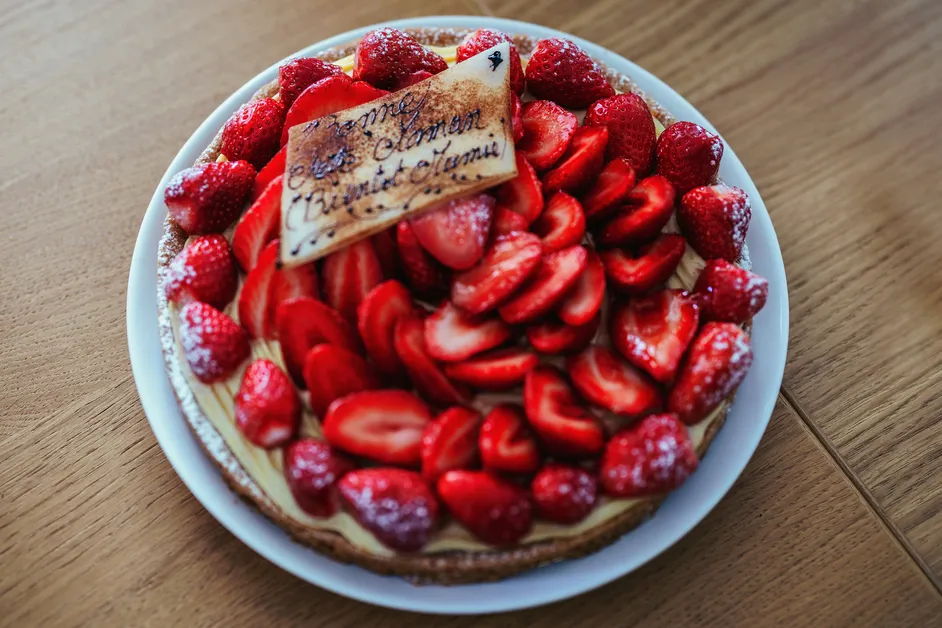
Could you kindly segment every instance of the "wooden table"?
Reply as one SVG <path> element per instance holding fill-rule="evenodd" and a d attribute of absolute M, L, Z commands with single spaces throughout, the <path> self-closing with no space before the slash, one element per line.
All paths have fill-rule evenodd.
<path fill-rule="evenodd" d="M 672 85 L 716 124 L 751 172 L 771 213 L 784 251 L 792 308 L 792 343 L 780 400 L 760 449 L 729 497 L 683 541 L 638 572 L 580 598 L 483 622 L 493 625 L 725 623 L 754 625 L 759 617 L 789 625 L 939 625 L 942 620 L 942 356 L 942 150 L 942 4 L 935 0 L 646 3 L 609 0 L 470 0 L 447 7 L 431 0 L 391 0 L 378 6 L 314 1 L 16 2 L 0 1 L 0 356 L 0 623 L 13 626 L 179 624 L 220 625 L 418 625 L 429 618 L 383 610 L 334 596 L 284 573 L 238 542 L 193 499 L 165 460 L 144 418 L 129 370 L 124 327 L 126 277 L 135 236 L 154 186 L 183 141 L 222 99 L 268 64 L 323 37 L 373 21 L 440 12 L 509 16 L 571 31 L 633 59 Z M 436 626 L 468 625 L 471 618 L 441 618 Z"/>

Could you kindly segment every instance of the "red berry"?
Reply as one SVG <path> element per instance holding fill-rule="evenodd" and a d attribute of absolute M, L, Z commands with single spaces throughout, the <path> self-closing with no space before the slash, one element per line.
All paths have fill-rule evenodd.
<path fill-rule="evenodd" d="M 201 301 L 221 310 L 234 298 L 237 286 L 237 274 L 231 249 L 225 237 L 218 235 L 196 236 L 173 260 L 167 269 L 165 288 L 168 301 L 182 305 L 194 301 Z"/>
<path fill-rule="evenodd" d="M 301 405 L 294 387 L 289 377 L 272 360 L 260 359 L 252 362 L 246 370 L 234 400 L 235 416 L 236 424 L 248 440 L 260 447 L 268 449 L 280 447 L 291 441 L 297 432 L 301 417 Z"/>
<path fill-rule="evenodd" d="M 534 478 L 531 484 L 531 490 L 535 507 L 539 516 L 550 521 L 563 524 L 574 524 L 585 518 L 594 508 L 598 500 L 598 483 L 594 476 L 582 468 L 558 464 L 547 464 Z"/>

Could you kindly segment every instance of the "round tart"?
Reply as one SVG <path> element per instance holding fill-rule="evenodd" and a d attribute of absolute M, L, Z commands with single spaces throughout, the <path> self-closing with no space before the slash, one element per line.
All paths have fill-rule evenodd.
<path fill-rule="evenodd" d="M 608 545 L 653 513 L 665 496 L 696 470 L 751 363 L 748 323 L 765 303 L 768 282 L 750 272 L 744 241 L 751 214 L 746 193 L 716 181 L 723 141 L 696 124 L 676 121 L 623 76 L 610 71 L 564 39 L 536 39 L 489 30 L 382 29 L 316 58 L 292 60 L 228 121 L 194 166 L 175 176 L 164 194 L 169 212 L 159 250 L 159 322 L 163 351 L 173 390 L 192 429 L 235 491 L 299 541 L 342 561 L 420 582 L 457 583 L 499 579 L 558 560 L 582 556 Z M 506 42 L 512 42 L 507 66 L 516 176 L 482 192 L 453 198 L 369 236 L 356 238 L 316 262 L 286 266 L 278 247 L 290 129 L 405 89 Z"/>

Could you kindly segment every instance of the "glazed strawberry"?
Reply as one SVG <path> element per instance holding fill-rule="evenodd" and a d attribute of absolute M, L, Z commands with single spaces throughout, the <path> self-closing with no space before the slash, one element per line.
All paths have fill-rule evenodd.
<path fill-rule="evenodd" d="M 438 494 L 454 518 L 480 540 L 495 546 L 509 546 L 515 544 L 528 534 L 532 527 L 532 506 L 527 492 L 521 488 L 488 472 L 480 471 L 452 470 L 442 475 L 437 484 Z"/>
<path fill-rule="evenodd" d="M 371 240 L 367 239 L 358 241 L 327 256 L 324 260 L 322 268 L 325 301 L 351 321 L 355 321 L 357 317 L 357 308 L 369 292 L 384 280 L 383 270 Z"/>
<path fill-rule="evenodd" d="M 494 198 L 487 194 L 480 194 L 475 196 L 456 199 L 433 208 L 410 221 L 415 235 L 423 248 L 444 265 L 456 270 L 465 270 L 472 267 L 483 255 L 489 232 L 495 204 Z"/>
<path fill-rule="evenodd" d="M 635 246 L 651 241 L 659 235 L 673 213 L 675 197 L 673 187 L 667 179 L 659 175 L 643 178 L 628 195 L 626 202 L 617 213 L 597 234 L 598 243 L 605 246 Z"/>
<path fill-rule="evenodd" d="M 394 468 L 357 469 L 347 474 L 337 483 L 341 497 L 356 519 L 362 526 L 374 534 L 379 541 L 391 549 L 402 552 L 412 552 L 420 550 L 429 540 L 437 528 L 439 505 L 431 489 L 418 473 Z"/>
<path fill-rule="evenodd" d="M 306 355 L 302 375 L 309 394 L 311 410 L 319 417 L 323 417 L 330 404 L 337 399 L 358 392 L 381 388 L 381 383 L 370 364 L 357 353 L 337 345 L 329 344 L 319 344 L 310 349 Z"/>
<path fill-rule="evenodd" d="M 582 198 L 583 209 L 587 220 L 592 221 L 601 219 L 606 217 L 619 207 L 628 197 L 635 185 L 635 172 L 627 158 L 620 157 L 612 160 L 603 168 L 591 189 Z"/>
<path fill-rule="evenodd" d="M 341 477 L 355 468 L 351 462 L 335 451 L 325 442 L 311 438 L 304 438 L 291 443 L 284 449 L 283 460 L 284 475 L 292 495 L 300 508 L 308 514 L 315 517 L 328 517 L 334 514 L 339 506 L 339 494 L 337 490 L 337 484 Z"/>
<path fill-rule="evenodd" d="M 538 237 L 530 233 L 522 232 L 514 232 L 495 239 L 479 263 L 473 268 L 455 276 L 451 291 L 451 301 L 459 307 L 473 314 L 481 314 L 494 308 L 504 301 L 522 285 L 541 264 L 542 248 Z"/>
<path fill-rule="evenodd" d="M 394 226 L 377 233 L 373 235 L 370 239 L 384 273 L 387 277 L 399 276 L 399 257 L 398 246 L 396 240 L 396 227 Z"/>
<path fill-rule="evenodd" d="M 310 86 L 327 77 L 332 76 L 342 75 L 343 71 L 340 66 L 315 57 L 301 57 L 287 61 L 279 67 L 279 93 L 282 101 L 286 107 L 290 107 L 302 92 Z"/>
<path fill-rule="evenodd" d="M 428 407 L 423 401 L 411 393 L 400 390 L 373 390 L 354 393 L 336 400 L 329 407 L 323 420 L 324 437 L 332 446 L 355 455 L 369 458 L 383 463 L 407 466 L 418 466 L 421 458 L 421 444 L 422 434 L 432 418 Z"/>
<path fill-rule="evenodd" d="M 724 321 L 738 323 L 745 323 L 761 310 L 767 300 L 768 292 L 768 280 L 724 260 L 711 260 L 706 263 L 697 280 L 694 291 L 699 295 L 700 309 L 704 320 Z"/>
<path fill-rule="evenodd" d="M 275 178 L 242 216 L 237 224 L 232 237 L 232 245 L 235 256 L 244 271 L 249 272 L 254 268 L 263 249 L 267 244 L 278 237 L 280 232 L 281 204 L 283 174 Z"/>
<path fill-rule="evenodd" d="M 751 218 L 751 208 L 748 196 L 739 188 L 722 185 L 697 187 L 682 196 L 677 214 L 680 227 L 694 248 L 704 259 L 714 259 L 721 258 L 733 263 L 740 259 L 746 235 Z"/>
<path fill-rule="evenodd" d="M 522 114 L 524 136 L 517 144 L 517 151 L 523 153 L 529 163 L 538 171 L 544 171 L 550 168 L 563 157 L 577 128 L 578 120 L 574 114 L 555 103 L 547 100 L 537 100 L 523 103 Z"/>
<path fill-rule="evenodd" d="M 564 297 L 556 313 L 562 321 L 568 325 L 576 327 L 589 323 L 600 311 L 605 295 L 606 282 L 604 265 L 595 250 L 587 250 L 587 262 L 584 270 L 573 287 Z"/>
<path fill-rule="evenodd" d="M 396 324 L 394 334 L 394 346 L 416 389 L 423 398 L 438 406 L 462 405 L 469 395 L 467 390 L 452 383 L 444 374 L 428 353 L 425 342 L 425 323 L 421 315 L 412 314 L 400 317 Z"/>
<path fill-rule="evenodd" d="M 295 267 L 277 269 L 280 243 L 277 239 L 268 244 L 261 253 L 255 266 L 246 277 L 239 295 L 238 306 L 239 320 L 253 338 L 272 338 L 275 332 L 276 310 L 282 302 L 299 297 L 318 298 L 318 280 L 313 262 Z"/>
<path fill-rule="evenodd" d="M 444 373 L 451 379 L 469 385 L 479 390 L 496 391 L 507 390 L 523 383 L 526 373 L 533 369 L 539 362 L 536 354 L 523 348 L 514 347 L 489 352 L 461 362 L 443 365 Z"/>
<path fill-rule="evenodd" d="M 448 362 L 458 362 L 503 344 L 511 336 L 511 331 L 500 318 L 471 315 L 461 310 L 447 300 L 435 311 L 425 319 L 425 345 L 429 355 L 436 360 Z"/>
<path fill-rule="evenodd" d="M 372 101 L 386 94 L 386 90 L 378 89 L 365 82 L 352 80 L 344 74 L 324 78 L 306 88 L 297 98 L 287 111 L 281 139 L 281 145 L 287 144 L 290 128 L 302 124 L 316 120 L 322 117 Z"/>
<path fill-rule="evenodd" d="M 514 324 L 534 321 L 552 309 L 564 297 L 566 292 L 575 285 L 587 265 L 587 252 L 582 246 L 576 245 L 543 256 L 539 266 L 532 277 L 521 289 L 516 292 L 512 299 L 499 308 L 500 315 L 505 321 Z"/>
<path fill-rule="evenodd" d="M 255 176 L 255 169 L 247 161 L 225 161 L 199 164 L 181 171 L 171 179 L 165 191 L 164 197 L 170 216 L 189 235 L 197 235 L 223 232 L 240 213 Z"/>
<path fill-rule="evenodd" d="M 444 472 L 454 469 L 465 469 L 473 467 L 478 458 L 478 435 L 482 420 L 481 414 L 463 407 L 457 406 L 444 411 L 427 426 L 423 435 L 421 453 L 423 478 L 434 483 Z"/>
<path fill-rule="evenodd" d="M 427 79 L 433 76 L 433 74 L 425 70 L 418 70 L 410 74 L 399 78 L 396 82 L 390 89 L 390 91 L 398 91 L 410 87 Z"/>
<path fill-rule="evenodd" d="M 600 66 L 573 42 L 565 39 L 557 38 L 547 38 L 539 41 L 532 53 L 526 68 L 527 89 L 536 97 L 551 100 L 564 107 L 575 109 L 584 109 L 596 100 L 613 96 L 615 91 L 606 78 Z"/>
<path fill-rule="evenodd" d="M 220 151 L 230 161 L 246 160 L 256 169 L 261 169 L 279 151 L 279 141 L 285 119 L 285 106 L 282 101 L 271 98 L 263 98 L 249 102 L 232 115 L 225 124 L 222 131 Z"/>
<path fill-rule="evenodd" d="M 503 42 L 509 42 L 510 48 L 509 69 L 511 90 L 517 95 L 522 94 L 525 88 L 525 79 L 519 53 L 511 38 L 505 33 L 495 29 L 479 28 L 467 35 L 457 47 L 456 52 L 456 62 L 461 62 Z"/>
<path fill-rule="evenodd" d="M 194 301 L 200 301 L 222 310 L 234 297 L 237 286 L 237 273 L 231 249 L 225 237 L 218 235 L 207 235 L 194 238 L 173 260 L 169 266 L 166 276 L 165 291 L 168 301 L 182 305 Z"/>
<path fill-rule="evenodd" d="M 567 193 L 561 191 L 555 193 L 548 201 L 542 214 L 532 225 L 532 232 L 540 236 L 543 253 L 548 254 L 582 242 L 585 232 L 585 220 L 582 208 L 578 201 Z"/>
<path fill-rule="evenodd" d="M 609 442 L 602 457 L 600 478 L 603 489 L 609 495 L 620 498 L 638 497 L 665 494 L 680 486 L 699 465 L 694 447 L 684 426 L 674 414 L 656 414 L 647 417 L 616 434 Z"/>
<path fill-rule="evenodd" d="M 522 408 L 514 405 L 502 404 L 490 411 L 481 427 L 479 445 L 482 463 L 486 469 L 507 473 L 528 474 L 537 470 L 540 463 L 540 452 L 534 436 L 526 420 Z"/>
<path fill-rule="evenodd" d="M 597 332 L 601 319 L 601 314 L 597 313 L 588 323 L 580 326 L 572 326 L 557 320 L 550 319 L 528 327 L 526 331 L 527 339 L 533 348 L 543 354 L 552 356 L 578 352 L 582 350 L 591 343 Z"/>
<path fill-rule="evenodd" d="M 541 183 L 533 167 L 522 152 L 518 150 L 515 154 L 516 165 L 518 176 L 500 186 L 497 192 L 498 201 L 501 206 L 517 213 L 524 217 L 528 226 L 535 221 L 543 210 L 544 202 Z"/>
<path fill-rule="evenodd" d="M 599 489 L 597 479 L 587 471 L 579 467 L 559 464 L 549 464 L 539 471 L 531 483 L 531 490 L 535 507 L 539 516 L 549 521 L 564 524 L 574 524 L 584 519 L 597 505 Z"/>
<path fill-rule="evenodd" d="M 522 114 L 522 102 L 516 94 L 511 94 L 511 120 L 512 136 L 515 144 L 523 138 L 525 131 Z"/>
<path fill-rule="evenodd" d="M 558 190 L 574 193 L 585 189 L 595 181 L 603 164 L 608 137 L 608 130 L 604 127 L 584 127 L 577 128 L 566 152 L 554 168 L 545 174 L 542 180 L 544 192 L 548 194 Z"/>
<path fill-rule="evenodd" d="M 660 392 L 653 382 L 641 371 L 629 364 L 609 349 L 598 345 L 592 345 L 582 352 L 567 359 L 566 366 L 574 387 L 586 400 L 621 416 L 638 416 L 652 411 L 663 405 Z"/>
<path fill-rule="evenodd" d="M 223 380 L 230 376 L 241 363 L 249 357 L 250 351 L 249 339 L 244 330 L 228 316 L 209 305 L 199 302 L 192 302 L 183 307 L 180 313 L 180 340 L 184 355 L 194 376 L 203 383 L 208 384 Z"/>
<path fill-rule="evenodd" d="M 522 215 L 498 205 L 495 209 L 491 232 L 492 239 L 502 235 L 508 234 L 514 231 L 526 231 L 529 225 L 527 221 Z"/>
<path fill-rule="evenodd" d="M 682 357 L 698 329 L 699 314 L 695 301 L 687 292 L 679 290 L 662 290 L 646 296 L 634 298 L 614 309 L 611 319 L 610 335 L 612 343 L 619 352 L 632 363 L 646 371 L 658 381 L 665 383 L 672 381 Z"/>
<path fill-rule="evenodd" d="M 395 350 L 394 341 L 394 333 L 395 325 L 399 318 L 412 313 L 414 308 L 411 296 L 407 289 L 398 281 L 390 280 L 377 285 L 364 299 L 358 307 L 358 329 L 368 354 L 378 369 L 387 380 L 401 383 L 405 378 L 404 367 Z"/>
<path fill-rule="evenodd" d="M 667 406 L 670 411 L 677 413 L 684 422 L 691 425 L 704 419 L 727 397 L 734 392 L 745 377 L 753 358 L 748 336 L 741 328 L 732 323 L 709 322 L 704 325 L 691 345 L 687 356 L 678 374 L 674 385 L 668 397 Z"/>
<path fill-rule="evenodd" d="M 364 81 L 378 88 L 387 89 L 391 88 L 403 77 L 421 70 L 436 74 L 446 69 L 448 65 L 441 56 L 425 48 L 412 37 L 397 28 L 383 27 L 369 32 L 358 43 L 354 56 L 353 78 Z"/>
<path fill-rule="evenodd" d="M 360 351 L 359 341 L 355 332 L 344 318 L 334 309 L 313 298 L 301 297 L 282 302 L 276 310 L 275 325 L 281 349 L 287 369 L 297 383 L 303 382 L 303 371 L 308 352 L 314 347 L 321 344 L 331 344 L 356 352 Z"/>
<path fill-rule="evenodd" d="M 628 252 L 621 249 L 614 249 L 601 252 L 600 256 L 605 267 L 607 277 L 618 288 L 630 294 L 640 294 L 662 285 L 674 272 L 684 254 L 686 245 L 684 238 L 677 234 L 664 234 L 655 241 L 639 250 L 637 255 L 633 256 Z"/>
<path fill-rule="evenodd" d="M 540 366 L 528 373 L 524 386 L 524 406 L 529 423 L 541 441 L 551 453 L 563 456 L 592 456 L 601 451 L 606 439 L 601 423 L 581 405 L 560 371 L 552 366 Z"/>
<path fill-rule="evenodd" d="M 674 186 L 679 194 L 683 194 L 693 188 L 708 185 L 713 181 L 719 168 L 724 148 L 723 141 L 717 136 L 695 123 L 682 121 L 669 126 L 658 138 L 656 148 L 658 174 L 665 176 Z"/>
<path fill-rule="evenodd" d="M 256 175 L 252 188 L 250 199 L 253 203 L 258 199 L 272 181 L 277 178 L 283 176 L 286 168 L 286 159 L 287 147 L 283 146 L 276 154 Z"/>
<path fill-rule="evenodd" d="M 408 283 L 414 293 L 420 297 L 431 297 L 439 295 L 447 291 L 449 271 L 422 248 L 409 221 L 400 221 L 396 228 L 396 235 L 397 249 L 403 272 Z"/>
<path fill-rule="evenodd" d="M 587 110 L 584 123 L 588 126 L 603 126 L 609 129 L 609 138 L 606 153 L 609 160 L 621 157 L 627 158 L 638 176 L 644 176 L 650 172 L 654 156 L 656 137 L 654 121 L 649 109 L 641 97 L 632 93 L 613 95 L 593 103 Z"/>
<path fill-rule="evenodd" d="M 301 417 L 301 404 L 290 378 L 272 360 L 258 359 L 251 363 L 246 370 L 234 400 L 235 421 L 242 434 L 252 443 L 262 448 L 269 449 L 280 447 L 291 441 L 297 433 Z"/>

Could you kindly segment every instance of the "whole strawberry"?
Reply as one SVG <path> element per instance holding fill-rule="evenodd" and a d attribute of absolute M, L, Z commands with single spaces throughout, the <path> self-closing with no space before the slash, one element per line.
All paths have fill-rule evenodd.
<path fill-rule="evenodd" d="M 270 98 L 263 98 L 248 103 L 230 117 L 223 128 L 220 151 L 229 161 L 246 160 L 256 169 L 262 169 L 278 151 L 285 117 L 285 106 L 283 102 Z"/>
<path fill-rule="evenodd" d="M 225 230 L 241 212 L 246 198 L 252 187 L 255 174 L 254 168 L 247 161 L 225 161 L 199 164 L 181 171 L 170 180 L 164 194 L 165 203 L 172 218 L 188 235 L 199 235 L 209 233 L 219 233 Z"/>
<path fill-rule="evenodd" d="M 606 152 L 607 160 L 623 157 L 628 159 L 638 178 L 644 177 L 650 172 L 654 155 L 656 136 L 654 121 L 645 101 L 638 95 L 631 93 L 625 93 L 598 100 L 590 105 L 586 113 L 584 123 L 589 126 L 606 126 L 610 132 Z"/>
<path fill-rule="evenodd" d="M 547 520 L 564 524 L 572 524 L 582 520 L 593 510 L 598 500 L 598 482 L 594 476 L 580 467 L 557 464 L 548 464 L 535 476 L 531 484 L 534 503 L 540 516 Z"/>
<path fill-rule="evenodd" d="M 354 469 L 353 463 L 335 451 L 325 442 L 311 438 L 303 438 L 290 444 L 284 449 L 283 462 L 285 479 L 296 502 L 307 513 L 316 517 L 329 517 L 339 508 L 339 494 L 337 490 L 337 483 L 343 475 Z"/>
<path fill-rule="evenodd" d="M 280 97 L 286 109 L 290 107 L 301 93 L 311 85 L 326 77 L 343 74 L 343 70 L 337 65 L 318 58 L 308 57 L 301 57 L 287 61 L 279 67 L 279 88 Z"/>
<path fill-rule="evenodd" d="M 237 286 L 237 273 L 231 248 L 227 240 L 221 235 L 215 234 L 195 237 L 171 262 L 166 276 L 165 291 L 168 301 L 183 305 L 192 301 L 201 301 L 221 310 L 234 298 Z"/>
<path fill-rule="evenodd" d="M 448 65 L 441 56 L 423 47 L 417 40 L 400 30 L 392 27 L 384 27 L 368 32 L 358 44 L 354 56 L 353 79 L 365 81 L 375 87 L 388 90 L 394 88 L 403 78 L 421 70 L 436 74 L 446 69 Z"/>
<path fill-rule="evenodd" d="M 525 88 L 525 79 L 518 51 L 511 38 L 505 33 L 495 29 L 479 28 L 466 36 L 458 46 L 456 52 L 456 58 L 458 62 L 463 61 L 503 42 L 510 42 L 510 51 L 509 68 L 511 89 L 517 94 L 522 94 Z"/>
<path fill-rule="evenodd" d="M 743 190 L 725 185 L 714 185 L 695 188 L 684 194 L 677 210 L 677 215 L 679 226 L 699 255 L 706 259 L 720 258 L 734 263 L 740 259 L 751 217 L 751 208 L 749 198 Z"/>
<path fill-rule="evenodd" d="M 658 138 L 656 147 L 657 159 L 657 173 L 666 177 L 674 186 L 678 194 L 682 194 L 696 187 L 710 184 L 714 179 L 718 170 L 724 149 L 723 141 L 716 135 L 694 123 L 683 121 L 669 126 Z"/>
<path fill-rule="evenodd" d="M 700 296 L 700 312 L 704 320 L 726 321 L 737 323 L 743 323 L 751 319 L 765 305 L 768 294 L 768 280 L 724 260 L 709 260 L 697 279 L 694 291 Z"/>
<path fill-rule="evenodd" d="M 539 41 L 532 53 L 525 72 L 528 90 L 537 98 L 551 100 L 564 107 L 572 109 L 584 109 L 597 100 L 615 95 L 614 89 L 605 77 L 599 65 L 573 42 L 559 38 L 547 38 Z"/>
<path fill-rule="evenodd" d="M 239 389 L 234 399 L 236 424 L 249 441 L 260 447 L 268 449 L 279 447 L 291 441 L 297 432 L 301 417 L 301 405 L 291 379 L 274 362 L 266 359 L 258 359 L 250 364 L 246 370 Z"/>
<path fill-rule="evenodd" d="M 245 330 L 224 313 L 209 305 L 199 302 L 193 302 L 183 307 L 180 313 L 180 341 L 184 355 L 194 376 L 202 382 L 207 384 L 226 379 L 250 354 L 249 340 Z"/>

